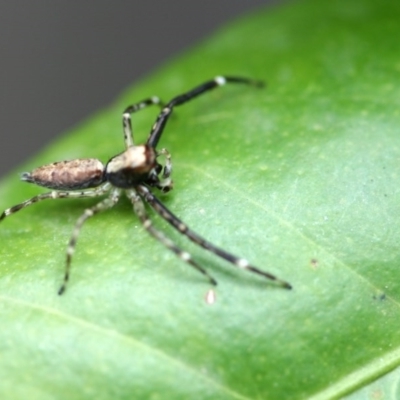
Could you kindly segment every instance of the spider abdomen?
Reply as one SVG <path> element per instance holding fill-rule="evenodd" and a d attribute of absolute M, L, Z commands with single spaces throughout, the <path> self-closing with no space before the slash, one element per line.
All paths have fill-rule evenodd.
<path fill-rule="evenodd" d="M 91 158 L 86 158 L 84 159 L 79 159 L 57 162 L 39 167 L 30 172 L 26 172 L 21 175 L 21 180 L 51 189 L 62 190 L 75 190 L 96 187 L 104 182 L 104 166 L 102 162 L 97 159 Z"/>

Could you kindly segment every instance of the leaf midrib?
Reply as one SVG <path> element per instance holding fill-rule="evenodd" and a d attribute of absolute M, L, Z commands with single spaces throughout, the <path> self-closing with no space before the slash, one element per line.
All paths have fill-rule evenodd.
<path fill-rule="evenodd" d="M 155 356 L 163 359 L 178 369 L 183 370 L 200 378 L 208 385 L 212 385 L 217 389 L 225 392 L 235 399 L 242 400 L 252 400 L 226 386 L 222 385 L 200 371 L 195 369 L 178 359 L 172 357 L 160 349 L 155 347 L 152 347 L 137 339 L 133 336 L 129 336 L 115 330 L 109 329 L 95 323 L 61 311 L 55 308 L 29 302 L 9 296 L 0 295 L 0 300 L 10 303 L 17 307 L 28 309 L 73 323 L 85 329 L 125 342 L 134 347 L 140 348 L 142 350 Z"/>
<path fill-rule="evenodd" d="M 225 180 L 219 180 L 217 175 L 211 175 L 202 168 L 198 168 L 195 164 L 185 163 L 179 162 L 179 165 L 184 168 L 190 168 L 198 174 L 201 174 L 209 180 L 215 182 L 219 186 L 223 186 L 225 190 L 231 191 L 235 198 L 239 198 L 258 208 L 273 219 L 303 240 L 308 243 L 316 249 L 322 251 L 328 255 L 340 265 L 348 270 L 361 281 L 365 283 L 373 289 L 381 292 L 382 288 L 377 286 L 345 262 L 336 256 L 336 254 L 331 252 L 312 238 L 308 236 L 301 230 L 292 223 L 265 207 L 263 204 L 255 200 L 253 196 L 246 196 L 243 191 L 237 189 Z M 400 302 L 397 301 L 389 295 L 385 298 L 389 300 L 400 310 Z"/>

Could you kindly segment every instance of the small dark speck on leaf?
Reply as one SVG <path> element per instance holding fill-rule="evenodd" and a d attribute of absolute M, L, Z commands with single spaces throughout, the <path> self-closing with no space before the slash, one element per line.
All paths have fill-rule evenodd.
<path fill-rule="evenodd" d="M 373 295 L 373 299 L 375 300 L 379 300 L 382 301 L 386 299 L 386 294 L 384 293 L 382 293 L 378 295 Z"/>

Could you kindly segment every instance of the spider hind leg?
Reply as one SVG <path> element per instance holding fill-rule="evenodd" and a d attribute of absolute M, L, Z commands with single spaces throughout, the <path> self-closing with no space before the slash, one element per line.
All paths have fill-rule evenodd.
<path fill-rule="evenodd" d="M 57 294 L 61 295 L 65 292 L 69 279 L 70 275 L 71 263 L 73 254 L 74 254 L 78 238 L 83 225 L 86 220 L 100 212 L 101 212 L 113 207 L 118 201 L 120 197 L 120 189 L 115 188 L 108 197 L 104 199 L 92 207 L 86 209 L 82 215 L 77 220 L 73 231 L 67 246 L 66 255 L 66 260 L 64 276 L 62 284 L 59 289 Z"/>

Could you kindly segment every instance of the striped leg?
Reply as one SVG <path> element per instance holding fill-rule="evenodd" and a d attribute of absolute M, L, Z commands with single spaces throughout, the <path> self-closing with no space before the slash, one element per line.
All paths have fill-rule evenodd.
<path fill-rule="evenodd" d="M 177 256 L 200 272 L 207 277 L 212 285 L 217 285 L 216 280 L 207 273 L 207 271 L 200 266 L 194 261 L 189 253 L 181 250 L 178 246 L 175 245 L 172 241 L 159 231 L 153 227 L 152 223 L 147 214 L 142 200 L 140 196 L 133 190 L 126 191 L 128 197 L 131 201 L 133 205 L 135 213 L 137 214 L 142 223 L 144 228 L 155 238 L 165 246 L 176 254 Z"/>
<path fill-rule="evenodd" d="M 133 139 L 132 127 L 131 122 L 131 114 L 151 105 L 155 104 L 162 105 L 161 99 L 155 96 L 144 100 L 138 103 L 131 105 L 124 110 L 123 115 L 123 124 L 124 138 L 126 149 L 134 144 Z"/>
<path fill-rule="evenodd" d="M 163 179 L 167 178 L 171 175 L 172 169 L 172 165 L 171 156 L 169 152 L 164 148 L 162 149 L 157 151 L 157 157 L 161 156 L 161 155 L 165 157 L 165 159 L 166 159 L 162 177 Z"/>
<path fill-rule="evenodd" d="M 9 216 L 15 213 L 20 210 L 43 200 L 50 199 L 73 198 L 83 198 L 100 196 L 106 193 L 110 188 L 110 184 L 106 183 L 94 189 L 78 191 L 53 191 L 35 196 L 25 201 L 3 211 L 0 217 L 0 221 Z"/>
<path fill-rule="evenodd" d="M 161 156 L 161 155 L 165 157 L 165 164 L 163 168 L 162 180 L 155 185 L 160 190 L 165 193 L 169 191 L 173 188 L 173 184 L 172 180 L 170 176 L 172 172 L 172 165 L 171 156 L 169 152 L 164 148 L 158 151 L 157 152 L 157 157 Z"/>
<path fill-rule="evenodd" d="M 186 236 L 192 241 L 207 250 L 213 253 L 237 267 L 241 269 L 244 269 L 257 274 L 276 282 L 284 288 L 291 289 L 292 287 L 289 283 L 278 278 L 274 275 L 270 273 L 253 266 L 245 259 L 237 257 L 230 253 L 214 245 L 197 234 L 193 231 L 168 209 L 144 186 L 140 185 L 137 189 L 139 193 L 150 205 L 155 211 L 171 225 L 181 233 Z"/>
<path fill-rule="evenodd" d="M 72 234 L 67 247 L 66 255 L 66 259 L 65 272 L 63 282 L 58 292 L 59 295 L 63 294 L 66 289 L 67 284 L 69 280 L 71 264 L 72 257 L 75 251 L 77 240 L 82 227 L 85 221 L 89 218 L 100 212 L 104 211 L 114 206 L 118 202 L 120 195 L 121 189 L 113 189 L 109 197 L 106 198 L 99 203 L 92 207 L 85 210 L 83 214 L 79 217 L 76 223 Z"/>
<path fill-rule="evenodd" d="M 175 97 L 163 108 L 151 130 L 147 143 L 151 147 L 155 148 L 157 145 L 166 124 L 175 106 L 179 106 L 204 93 L 217 87 L 225 85 L 227 83 L 240 83 L 249 84 L 258 87 L 262 87 L 264 83 L 246 78 L 238 77 L 218 76 L 212 80 L 208 81 L 181 95 Z"/>

